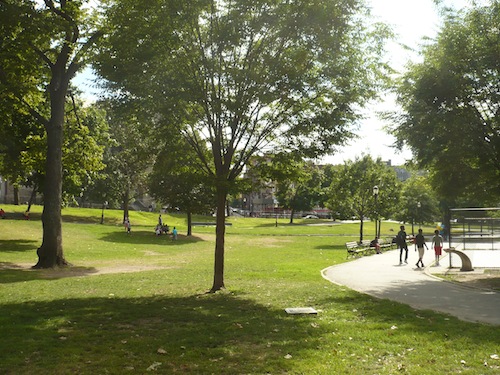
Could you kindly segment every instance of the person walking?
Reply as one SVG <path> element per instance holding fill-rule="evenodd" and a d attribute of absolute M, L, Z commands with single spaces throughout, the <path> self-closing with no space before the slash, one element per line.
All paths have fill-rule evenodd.
<path fill-rule="evenodd" d="M 424 252 L 424 245 L 428 250 L 428 248 L 425 241 L 425 237 L 423 236 L 422 229 L 419 229 L 417 234 L 415 238 L 416 249 L 416 252 L 418 248 L 419 258 L 416 264 L 417 268 L 421 268 L 420 267 L 424 268 L 423 260 Z"/>
<path fill-rule="evenodd" d="M 444 240 L 442 236 L 440 234 L 439 230 L 436 229 L 434 232 L 435 235 L 433 237 L 431 246 L 433 246 L 435 252 L 435 256 L 436 266 L 439 266 L 439 260 L 442 253 L 443 243 L 444 245 Z"/>
<path fill-rule="evenodd" d="M 397 235 L 397 242 L 400 248 L 400 265 L 404 264 L 403 263 L 403 251 L 405 251 L 405 257 L 404 261 L 407 265 L 408 261 L 408 248 L 406 240 L 407 239 L 407 235 L 405 231 L 405 227 L 401 224 L 400 229 L 400 230 Z"/>
<path fill-rule="evenodd" d="M 172 240 L 177 240 L 177 235 L 178 233 L 176 227 L 174 227 L 172 231 Z"/>

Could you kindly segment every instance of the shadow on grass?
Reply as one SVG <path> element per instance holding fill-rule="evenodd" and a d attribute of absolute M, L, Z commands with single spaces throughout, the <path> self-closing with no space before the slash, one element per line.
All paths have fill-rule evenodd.
<path fill-rule="evenodd" d="M 39 269 L 35 270 L 28 266 L 28 268 L 8 262 L 0 262 L 0 284 L 4 284 L 28 281 L 39 280 L 59 279 L 71 277 L 80 277 L 92 275 L 99 271 L 93 267 L 80 267 L 70 266 L 58 269 Z"/>
<path fill-rule="evenodd" d="M 78 298 L 49 301 L 29 301 L 17 304 L 2 305 L 1 328 L 3 359 L 0 363 L 0 373 L 48 374 L 61 373 L 61 369 L 73 373 L 146 373 L 151 365 L 160 373 L 206 374 L 267 373 L 287 373 L 293 370 L 293 362 L 286 358 L 289 352 L 298 358 L 316 349 L 322 338 L 310 324 L 316 320 L 315 316 L 287 316 L 283 310 L 273 310 L 249 300 L 229 294 L 210 294 L 189 297 L 114 298 Z"/>
<path fill-rule="evenodd" d="M 38 241 L 33 240 L 19 239 L 13 239 L 9 240 L 0 240 L 0 252 L 13 252 L 32 251 L 37 249 L 38 245 Z"/>
<path fill-rule="evenodd" d="M 137 244 L 155 244 L 162 243 L 174 246 L 180 246 L 196 242 L 205 241 L 201 238 L 196 236 L 190 236 L 178 235 L 178 240 L 173 241 L 171 235 L 164 235 L 156 236 L 153 231 L 136 230 L 136 231 L 132 230 L 131 234 L 128 234 L 124 231 L 108 233 L 100 238 L 100 240 L 116 243 Z"/>

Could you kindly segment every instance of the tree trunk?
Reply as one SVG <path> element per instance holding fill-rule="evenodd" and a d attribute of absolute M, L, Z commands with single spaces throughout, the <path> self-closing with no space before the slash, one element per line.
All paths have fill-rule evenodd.
<path fill-rule="evenodd" d="M 30 212 L 31 207 L 33 204 L 35 200 L 37 191 L 37 186 L 33 187 L 32 194 L 31 192 L 30 198 L 28 203 L 27 212 Z"/>
<path fill-rule="evenodd" d="M 219 186 L 217 189 L 217 202 L 216 225 L 216 235 L 215 254 L 214 275 L 213 286 L 209 293 L 213 293 L 224 288 L 224 251 L 225 229 L 225 206 L 227 195 L 226 191 Z"/>
<path fill-rule="evenodd" d="M 63 266 L 68 264 L 64 258 L 62 242 L 62 221 L 61 216 L 62 194 L 62 153 L 65 98 L 67 90 L 68 80 L 59 75 L 54 74 L 50 84 L 51 116 L 50 121 L 46 124 L 47 140 L 47 155 L 45 169 L 44 200 L 44 206 L 42 215 L 43 231 L 43 239 L 41 247 L 37 250 L 38 262 L 33 268 L 52 268 L 58 266 Z"/>
<path fill-rule="evenodd" d="M 187 236 L 191 236 L 192 234 L 192 214 L 190 210 L 187 213 L 187 225 L 188 227 L 187 232 Z"/>
<path fill-rule="evenodd" d="M 361 215 L 360 226 L 360 238 L 359 242 L 361 243 L 363 240 L 363 225 L 364 227 L 363 215 Z"/>
<path fill-rule="evenodd" d="M 19 190 L 18 186 L 14 185 L 13 190 L 13 197 L 14 205 L 19 205 Z"/>
<path fill-rule="evenodd" d="M 128 186 L 127 186 L 123 195 L 123 223 L 125 223 L 126 219 L 129 218 L 129 206 L 130 194 L 130 190 Z"/>
<path fill-rule="evenodd" d="M 290 218 L 290 222 L 288 223 L 293 224 L 294 213 L 295 211 L 293 208 L 291 211 Z"/>

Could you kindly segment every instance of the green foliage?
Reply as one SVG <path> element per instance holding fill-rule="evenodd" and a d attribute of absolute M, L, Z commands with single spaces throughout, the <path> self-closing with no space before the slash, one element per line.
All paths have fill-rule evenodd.
<path fill-rule="evenodd" d="M 392 213 L 398 210 L 398 205 L 400 193 L 400 183 L 397 179 L 396 173 L 380 159 L 374 160 L 369 156 L 363 156 L 362 158 L 347 162 L 335 172 L 333 180 L 329 188 L 329 194 L 330 198 L 327 202 L 327 207 L 334 213 L 334 217 L 339 217 L 343 219 L 354 217 L 361 220 L 360 229 L 360 240 L 362 239 L 363 233 L 363 219 L 368 216 L 375 218 L 386 217 L 390 217 Z M 373 189 L 376 185 L 379 188 L 377 197 L 375 198 Z"/>
<path fill-rule="evenodd" d="M 272 181 L 273 186 L 279 206 L 285 209 L 290 209 L 292 212 L 290 220 L 293 222 L 293 213 L 297 211 L 306 211 L 310 210 L 320 202 L 321 188 L 323 177 L 321 169 L 312 162 L 308 162 L 303 160 L 298 156 L 288 152 L 284 152 L 273 155 L 269 154 L 261 158 L 257 165 L 260 172 L 260 179 L 267 181 Z"/>
<path fill-rule="evenodd" d="M 436 41 L 426 46 L 422 52 L 423 62 L 411 65 L 398 86 L 399 102 L 405 111 L 396 121 L 395 134 L 400 144 L 406 143 L 414 152 L 421 166 L 431 170 L 433 184 L 440 196 L 452 202 L 467 199 L 473 202 L 481 201 L 483 205 L 498 203 L 500 196 L 500 142 L 499 129 L 500 93 L 498 55 L 500 36 L 498 29 L 500 22 L 500 3 L 495 0 L 488 5 L 482 6 L 477 5 L 466 12 L 448 15 Z"/>
<path fill-rule="evenodd" d="M 435 193 L 430 185 L 430 180 L 426 177 L 414 175 L 403 183 L 402 187 L 400 203 L 398 206 L 399 210 L 394 213 L 394 219 L 402 222 L 429 223 L 435 222 L 441 220 L 440 213 L 440 205 Z"/>
<path fill-rule="evenodd" d="M 175 208 L 187 213 L 206 213 L 212 211 L 216 204 L 215 201 L 214 186 L 210 186 L 210 182 L 203 172 L 196 155 L 183 138 L 171 138 L 164 141 L 164 146 L 158 155 L 151 174 L 149 177 L 149 192 L 157 201 L 172 208 Z"/>

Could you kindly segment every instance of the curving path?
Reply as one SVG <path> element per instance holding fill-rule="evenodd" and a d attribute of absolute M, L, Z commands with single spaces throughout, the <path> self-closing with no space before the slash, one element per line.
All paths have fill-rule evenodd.
<path fill-rule="evenodd" d="M 431 275 L 430 268 L 435 272 L 435 268 L 427 266 L 425 270 L 419 269 L 414 265 L 418 259 L 414 250 L 410 247 L 409 264 L 399 266 L 399 250 L 388 251 L 382 254 L 363 257 L 322 270 L 323 277 L 332 282 L 381 299 L 388 299 L 407 304 L 416 309 L 428 309 L 446 313 L 466 321 L 486 323 L 494 325 L 500 325 L 500 293 L 465 287 L 444 281 Z M 429 261 L 433 256 L 430 252 L 426 252 L 424 259 Z M 446 255 L 441 261 L 441 265 L 446 265 L 448 260 Z"/>

